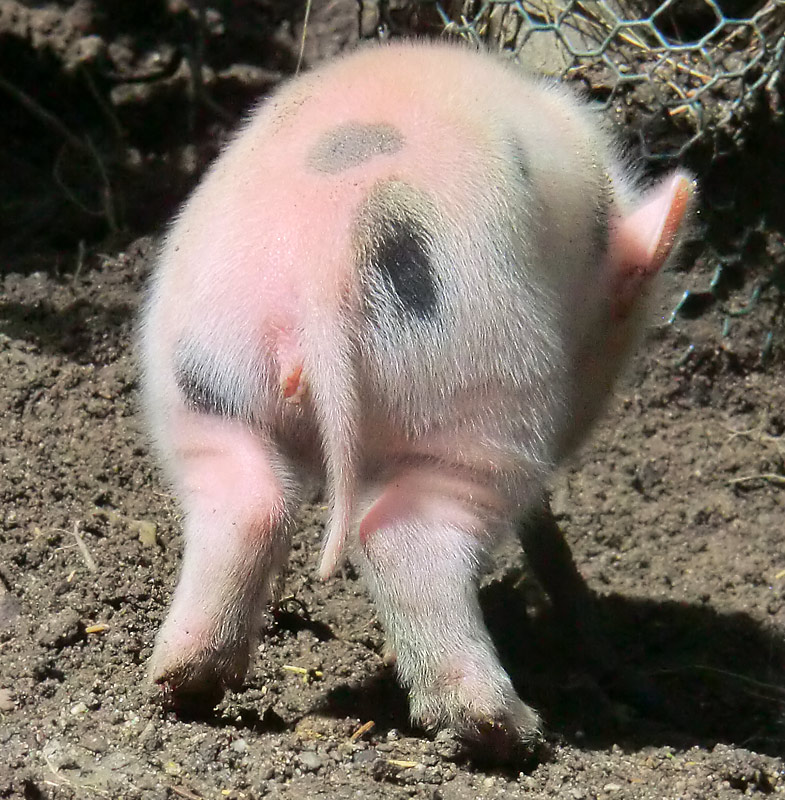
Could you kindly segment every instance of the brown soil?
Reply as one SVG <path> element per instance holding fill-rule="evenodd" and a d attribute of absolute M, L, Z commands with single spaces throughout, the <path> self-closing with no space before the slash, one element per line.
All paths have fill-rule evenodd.
<path fill-rule="evenodd" d="M 667 276 L 660 316 L 596 436 L 554 486 L 554 506 L 583 574 L 597 594 L 612 647 L 653 689 L 640 703 L 606 693 L 566 647 L 518 548 L 505 543 L 483 584 L 482 601 L 489 626 L 521 696 L 541 711 L 551 750 L 537 763 L 496 768 L 467 758 L 448 735 L 431 736 L 408 725 L 406 699 L 381 657 L 382 636 L 364 589 L 352 570 L 323 584 L 315 576 L 324 509 L 308 506 L 294 544 L 283 603 L 274 615 L 242 689 L 200 720 L 164 712 L 145 686 L 145 665 L 176 578 L 181 545 L 177 509 L 153 462 L 139 416 L 132 345 L 135 314 L 154 250 L 152 238 L 140 238 L 119 252 L 117 244 L 90 245 L 81 253 L 29 235 L 7 265 L 0 289 L 0 442 L 0 798 L 416 798 L 460 800 L 475 798 L 732 798 L 785 792 L 785 350 L 780 329 L 767 360 L 760 357 L 777 299 L 765 295 L 754 314 L 734 319 L 729 337 L 721 336 L 722 303 L 713 303 L 699 319 L 667 324 L 667 315 L 686 286 L 707 285 L 714 264 L 706 257 L 690 272 Z M 346 42 L 326 17 L 313 59 Z M 0 29 L 5 11 L 19 3 L 0 2 Z M 748 268 L 744 292 L 756 279 Z"/>

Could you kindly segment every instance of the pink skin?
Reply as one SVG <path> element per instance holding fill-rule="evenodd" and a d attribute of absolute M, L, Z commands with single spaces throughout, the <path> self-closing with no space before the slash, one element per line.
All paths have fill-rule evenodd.
<path fill-rule="evenodd" d="M 444 519 L 449 519 L 454 527 L 464 530 L 474 530 L 478 523 L 477 510 L 489 516 L 500 517 L 511 511 L 484 482 L 478 483 L 475 475 L 473 480 L 459 475 L 452 475 L 444 470 L 437 470 L 423 467 L 404 470 L 397 474 L 362 518 L 358 532 L 361 543 L 366 546 L 373 533 L 398 523 L 404 523 L 416 520 L 421 524 L 435 524 Z"/>
<path fill-rule="evenodd" d="M 561 89 L 537 85 L 494 59 L 455 46 L 406 44 L 366 49 L 292 82 L 255 113 L 200 184 L 171 229 L 154 276 L 142 334 L 145 397 L 150 425 L 185 513 L 185 558 L 171 609 L 157 639 L 149 675 L 175 698 L 216 698 L 242 681 L 264 609 L 283 564 L 304 481 L 313 474 L 327 481 L 331 510 L 320 573 L 326 577 L 346 553 L 360 566 L 378 609 L 401 681 L 410 692 L 413 720 L 427 726 L 452 726 L 470 738 L 492 729 L 525 746 L 537 738 L 538 716 L 517 697 L 483 626 L 475 591 L 479 568 L 492 541 L 541 500 L 549 474 L 587 434 L 636 338 L 652 279 L 671 255 L 689 211 L 693 183 L 679 172 L 642 194 L 636 190 L 590 111 Z M 437 288 L 438 302 L 430 309 L 384 277 L 404 260 Z M 354 136 L 371 149 L 353 163 Z"/>
<path fill-rule="evenodd" d="M 634 305 L 646 289 L 646 285 L 658 273 L 669 256 L 680 231 L 691 202 L 693 190 L 692 182 L 685 174 L 677 172 L 664 181 L 652 192 L 647 201 L 622 221 L 614 232 L 614 258 L 616 265 L 615 284 L 612 288 L 612 319 L 623 321 L 631 315 Z"/>
<path fill-rule="evenodd" d="M 249 649 L 259 631 L 263 609 L 269 595 L 264 591 L 286 554 L 292 519 L 299 499 L 291 470 L 271 445 L 239 423 L 183 410 L 176 415 L 173 434 L 177 464 L 175 484 L 185 510 L 185 535 L 188 542 L 179 581 L 166 622 L 159 633 L 151 669 L 162 685 L 174 680 L 180 694 L 215 693 L 222 686 L 239 687 L 248 665 Z"/>

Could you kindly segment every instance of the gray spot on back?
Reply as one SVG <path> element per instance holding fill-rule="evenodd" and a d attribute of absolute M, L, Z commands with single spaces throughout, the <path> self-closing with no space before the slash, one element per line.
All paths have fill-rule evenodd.
<path fill-rule="evenodd" d="M 369 283 L 368 302 L 378 318 L 391 310 L 401 317 L 415 318 L 422 321 L 435 317 L 438 306 L 439 289 L 431 254 L 433 247 L 433 237 L 429 231 L 429 223 L 433 223 L 435 214 L 430 202 L 413 188 L 399 181 L 386 181 L 375 186 L 369 194 L 361 211 L 357 227 L 358 235 L 360 272 Z"/>
<path fill-rule="evenodd" d="M 320 137 L 308 154 L 308 167 L 318 172 L 335 174 L 359 165 L 376 156 L 392 154 L 402 149 L 404 142 L 403 134 L 395 127 L 387 123 L 366 124 L 362 123 L 348 123 L 332 128 Z"/>

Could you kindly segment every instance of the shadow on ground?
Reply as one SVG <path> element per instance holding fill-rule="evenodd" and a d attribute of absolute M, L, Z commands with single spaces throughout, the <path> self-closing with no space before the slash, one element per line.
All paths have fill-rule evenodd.
<path fill-rule="evenodd" d="M 710 747 L 721 742 L 779 756 L 785 746 L 785 636 L 762 626 L 744 613 L 723 614 L 703 605 L 613 596 L 598 598 L 598 610 L 605 634 L 629 680 L 620 688 L 612 675 L 596 676 L 587 671 L 585 661 L 552 618 L 546 604 L 534 612 L 516 585 L 519 575 L 514 574 L 483 589 L 480 599 L 489 629 L 522 698 L 540 711 L 549 734 L 582 748 L 601 749 L 615 744 L 629 751 L 649 746 Z M 357 686 L 342 686 L 328 693 L 321 710 L 326 714 L 375 720 L 377 733 L 391 729 L 410 730 L 405 692 L 397 684 L 390 668 Z M 640 689 L 630 692 L 630 680 Z"/>

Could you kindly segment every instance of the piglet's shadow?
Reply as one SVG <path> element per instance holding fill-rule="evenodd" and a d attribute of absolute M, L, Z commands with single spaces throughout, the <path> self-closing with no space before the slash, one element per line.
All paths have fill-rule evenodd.
<path fill-rule="evenodd" d="M 312 618 L 305 607 L 293 598 L 288 598 L 273 610 L 274 630 L 287 632 L 295 634 L 305 630 L 311 632 L 318 641 L 328 641 L 336 638 L 335 634 L 328 625 Z"/>
<path fill-rule="evenodd" d="M 562 625 L 554 619 L 545 597 L 531 595 L 528 604 L 523 591 L 515 586 L 520 576 L 514 573 L 486 587 L 480 594 L 484 615 L 503 662 L 522 698 L 541 712 L 548 730 L 579 746 L 606 747 L 613 743 L 632 750 L 648 745 L 711 746 L 721 741 L 780 756 L 785 746 L 785 632 L 766 629 L 744 613 L 720 614 L 709 606 L 614 596 L 595 598 L 600 632 L 618 668 L 603 675 L 589 669 L 582 647 L 573 643 Z"/>
<path fill-rule="evenodd" d="M 580 747 L 605 748 L 613 743 L 630 750 L 662 745 L 710 747 L 722 741 L 778 757 L 785 746 L 785 634 L 767 630 L 743 613 L 721 614 L 706 606 L 612 596 L 597 598 L 597 615 L 605 642 L 625 679 L 619 681 L 619 673 L 599 675 L 588 667 L 587 659 L 554 618 L 546 598 L 533 587 L 520 588 L 520 574 L 514 572 L 482 589 L 480 596 L 484 616 L 502 660 L 522 698 L 541 713 L 548 733 Z M 375 720 L 377 733 L 394 728 L 410 732 L 406 693 L 396 685 L 392 669 L 385 669 L 359 685 L 337 687 L 326 695 L 321 710 L 325 714 Z"/>
<path fill-rule="evenodd" d="M 270 706 L 262 708 L 247 704 L 234 704 L 230 715 L 215 707 L 215 703 L 198 698 L 186 699 L 174 707 L 160 709 L 162 715 L 168 715 L 179 723 L 198 723 L 214 729 L 241 730 L 251 731 L 259 735 L 282 733 L 289 729 L 287 722 Z"/>

